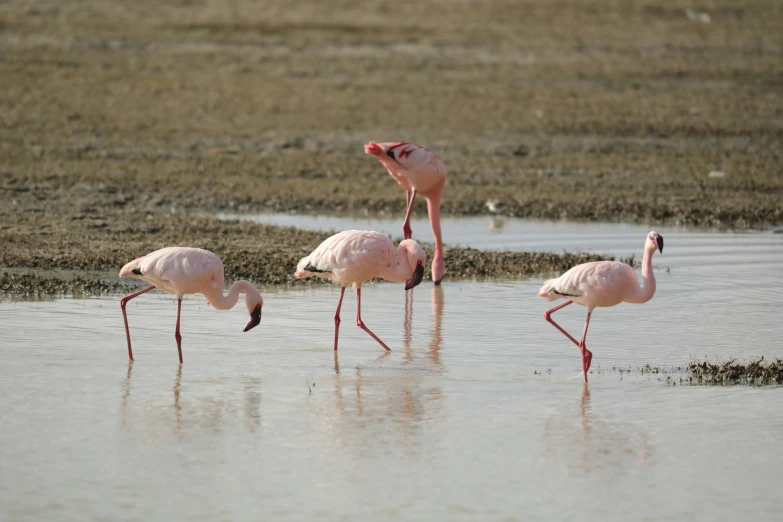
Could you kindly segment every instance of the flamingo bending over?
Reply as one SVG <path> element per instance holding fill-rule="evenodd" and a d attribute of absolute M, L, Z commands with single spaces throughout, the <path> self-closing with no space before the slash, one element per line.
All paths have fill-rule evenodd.
<path fill-rule="evenodd" d="M 388 351 L 388 346 L 375 335 L 361 320 L 361 286 L 366 281 L 378 277 L 394 282 L 406 282 L 405 290 L 419 285 L 423 277 L 426 254 L 416 241 L 409 239 L 401 241 L 395 252 L 394 245 L 387 235 L 378 232 L 352 230 L 338 233 L 328 238 L 310 254 L 299 261 L 295 274 L 297 278 L 315 276 L 329 279 L 342 285 L 341 293 L 334 318 L 335 325 L 334 350 L 337 351 L 340 320 L 340 311 L 346 285 L 352 283 L 357 292 L 357 325 L 365 331 Z"/>
<path fill-rule="evenodd" d="M 651 264 L 652 256 L 657 249 L 662 253 L 664 243 L 663 236 L 652 230 L 648 235 L 645 243 L 642 267 L 643 287 L 640 286 L 635 270 L 625 263 L 614 261 L 602 261 L 585 263 L 575 266 L 559 277 L 546 281 L 537 295 L 551 301 L 567 297 L 567 302 L 544 312 L 544 318 L 569 338 L 580 349 L 582 356 L 582 365 L 585 383 L 587 383 L 587 373 L 590 367 L 593 354 L 586 347 L 586 337 L 592 311 L 596 307 L 612 307 L 622 302 L 637 303 L 645 303 L 653 297 L 656 289 L 656 283 Z M 575 302 L 587 307 L 587 316 L 581 339 L 577 341 L 551 318 L 551 314 Z"/>
<path fill-rule="evenodd" d="M 426 198 L 430 223 L 435 240 L 435 251 L 432 263 L 432 277 L 435 284 L 439 285 L 445 273 L 445 267 L 440 222 L 440 202 L 447 175 L 446 167 L 437 156 L 425 148 L 406 142 L 395 142 L 379 143 L 371 142 L 365 146 L 365 152 L 374 156 L 381 162 L 395 180 L 406 192 L 406 213 L 403 229 L 404 240 L 413 237 L 410 225 L 411 212 L 416 195 L 420 193 Z"/>
<path fill-rule="evenodd" d="M 181 348 L 180 315 L 183 295 L 201 293 L 214 308 L 221 310 L 231 309 L 237 303 L 240 292 L 244 292 L 247 309 L 250 314 L 250 320 L 244 329 L 245 332 L 260 324 L 263 299 L 258 291 L 250 282 L 242 280 L 234 282 L 227 295 L 223 296 L 224 274 L 223 264 L 217 255 L 207 250 L 187 247 L 165 247 L 128 263 L 120 271 L 120 277 L 131 277 L 148 282 L 151 286 L 125 297 L 121 301 L 127 339 L 129 359 L 133 361 L 126 307 L 128 301 L 157 287 L 165 291 L 177 294 L 178 300 L 177 320 L 175 334 L 178 348 L 180 365 L 183 361 Z"/>

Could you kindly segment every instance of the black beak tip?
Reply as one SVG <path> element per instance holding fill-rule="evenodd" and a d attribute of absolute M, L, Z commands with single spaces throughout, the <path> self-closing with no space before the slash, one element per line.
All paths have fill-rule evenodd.
<path fill-rule="evenodd" d="M 434 280 L 434 285 L 436 286 L 440 286 L 441 284 L 442 278 L 441 280 L 435 281 Z"/>
<path fill-rule="evenodd" d="M 250 315 L 250 320 L 246 326 L 243 330 L 243 332 L 247 332 L 260 324 L 261 320 L 261 307 L 257 306 Z"/>
<path fill-rule="evenodd" d="M 424 273 L 424 268 L 421 263 L 419 263 L 410 279 L 407 280 L 405 288 L 406 291 L 413 288 L 421 283 Z"/>
<path fill-rule="evenodd" d="M 659 250 L 660 254 L 661 253 L 663 252 L 664 242 L 663 237 L 659 235 L 657 238 L 657 243 Z"/>

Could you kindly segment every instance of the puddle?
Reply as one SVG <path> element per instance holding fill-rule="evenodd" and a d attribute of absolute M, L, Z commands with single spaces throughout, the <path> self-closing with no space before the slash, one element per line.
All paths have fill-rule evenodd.
<path fill-rule="evenodd" d="M 726 232 L 706 231 L 684 227 L 638 225 L 634 224 L 551 221 L 483 216 L 479 217 L 447 218 L 441 222 L 445 246 L 460 246 L 488 250 L 568 252 L 580 251 L 612 254 L 618 257 L 627 257 L 633 254 L 640 260 L 645 236 L 653 228 L 662 234 L 666 240 L 665 255 L 654 258 L 655 264 L 661 266 L 699 268 L 711 265 L 725 265 L 739 263 L 780 274 L 781 264 L 776 257 L 783 251 L 783 235 L 769 232 Z M 389 234 L 396 239 L 402 237 L 402 219 L 361 218 L 288 214 L 219 214 L 218 218 L 247 220 L 268 224 L 324 231 L 337 231 L 353 229 L 375 230 Z M 423 242 L 435 242 L 427 218 L 411 220 L 414 238 Z"/>
<path fill-rule="evenodd" d="M 536 296 L 539 280 L 503 283 L 459 282 L 436 287 L 424 284 L 407 295 L 398 284 L 367 285 L 363 292 L 363 320 L 394 350 L 388 355 L 353 323 L 356 296 L 345 294 L 339 356 L 335 360 L 331 347 L 337 286 L 267 292 L 261 327 L 244 334 L 245 310 L 214 311 L 199 296 L 184 300 L 182 315 L 184 367 L 179 368 L 173 334 L 177 302 L 170 296 L 144 295 L 127 307 L 137 362 L 128 367 L 119 298 L 0 304 L 0 406 L 4 423 L 0 435 L 0 503 L 9 519 L 61 519 L 78 512 L 78 519 L 215 519 L 532 520 L 628 520 L 630 512 L 655 519 L 775 518 L 783 506 L 779 492 L 782 455 L 774 449 L 783 435 L 779 388 L 666 386 L 665 376 L 610 373 L 592 374 L 589 393 L 575 377 L 580 364 L 576 349 L 541 317 L 547 303 Z M 623 305 L 594 313 L 590 333 L 594 367 L 685 364 L 693 357 L 783 357 L 782 301 L 771 292 L 781 286 L 781 274 L 753 268 L 779 266 L 781 245 L 746 249 L 747 266 L 717 259 L 707 274 L 678 257 L 694 243 L 668 242 L 666 262 L 683 268 L 660 274 L 656 298 L 643 306 Z M 703 261 L 717 257 L 729 235 L 706 234 Z M 585 309 L 570 307 L 559 312 L 566 329 L 580 330 Z"/>

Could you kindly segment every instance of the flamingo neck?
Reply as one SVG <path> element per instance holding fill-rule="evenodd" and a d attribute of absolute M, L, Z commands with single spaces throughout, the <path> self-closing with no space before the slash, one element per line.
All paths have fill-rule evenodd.
<path fill-rule="evenodd" d="M 427 196 L 428 213 L 433 234 L 435 238 L 435 250 L 431 266 L 432 278 L 435 284 L 440 283 L 445 273 L 445 264 L 440 222 L 440 206 L 442 185 L 435 191 Z"/>
<path fill-rule="evenodd" d="M 649 248 L 645 250 L 642 265 L 642 276 L 644 284 L 632 299 L 628 299 L 627 301 L 633 303 L 644 303 L 648 301 L 654 296 L 656 289 L 656 282 L 652 267 L 652 260 L 654 249 Z"/>
<path fill-rule="evenodd" d="M 442 251 L 443 247 L 440 220 L 440 212 L 441 194 L 439 191 L 427 197 L 428 214 L 432 231 L 435 239 L 435 256 L 442 256 Z"/>
<path fill-rule="evenodd" d="M 240 292 L 244 292 L 248 310 L 250 311 L 254 308 L 256 304 L 261 302 L 261 296 L 255 287 L 248 281 L 241 280 L 235 282 L 231 287 L 228 293 L 224 296 L 221 288 L 216 288 L 214 292 L 205 295 L 208 301 L 215 309 L 222 310 L 228 310 L 234 307 L 238 301 Z"/>
<path fill-rule="evenodd" d="M 404 245 L 400 244 L 397 249 L 396 263 L 393 265 L 388 267 L 384 273 L 380 276 L 385 280 L 393 282 L 404 282 L 411 277 L 411 272 L 409 260 L 409 254 Z"/>

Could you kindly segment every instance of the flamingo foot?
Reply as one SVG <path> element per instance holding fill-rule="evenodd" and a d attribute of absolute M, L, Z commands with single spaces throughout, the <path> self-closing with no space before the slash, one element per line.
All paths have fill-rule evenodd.
<path fill-rule="evenodd" d="M 586 369 L 588 372 L 591 366 L 592 357 L 593 355 L 591 351 L 587 350 L 586 346 L 584 349 L 584 358 L 586 362 Z"/>
<path fill-rule="evenodd" d="M 580 349 L 582 353 L 582 371 L 584 375 L 584 380 L 586 384 L 588 381 L 587 375 L 591 364 L 593 354 L 583 345 L 579 345 Z"/>

